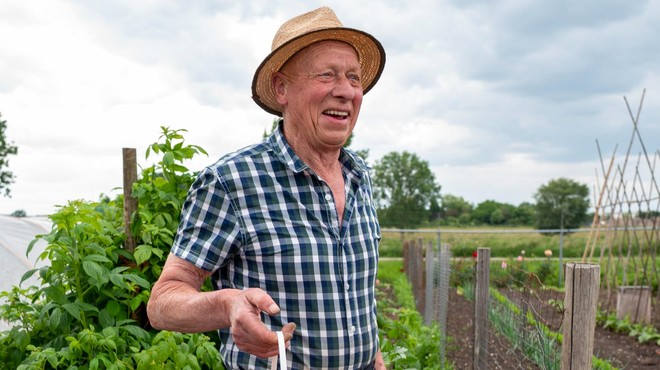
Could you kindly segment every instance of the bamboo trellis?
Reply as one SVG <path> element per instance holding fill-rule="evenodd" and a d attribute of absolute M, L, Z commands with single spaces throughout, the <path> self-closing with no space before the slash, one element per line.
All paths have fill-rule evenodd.
<path fill-rule="evenodd" d="M 594 254 L 599 251 L 598 261 L 601 266 L 604 298 L 601 308 L 610 311 L 614 310 L 613 294 L 628 286 L 639 287 L 651 292 L 652 299 L 643 297 L 641 291 L 637 300 L 638 305 L 630 320 L 638 321 L 638 314 L 645 312 L 643 305 L 648 305 L 648 300 L 652 302 L 655 314 L 651 319 L 656 325 L 660 323 L 660 275 L 656 261 L 660 240 L 659 228 L 660 216 L 660 191 L 655 175 L 655 166 L 660 157 L 660 150 L 649 152 L 644 142 L 639 126 L 640 117 L 645 95 L 644 89 L 635 115 L 626 97 L 624 99 L 632 124 L 632 131 L 625 154 L 621 157 L 616 156 L 616 147 L 606 167 L 598 140 L 596 143 L 600 160 L 600 171 L 596 170 L 596 186 L 599 190 L 595 203 L 595 210 L 591 229 L 582 258 L 583 262 L 595 260 Z M 621 297 L 617 296 L 616 304 L 618 310 Z"/>

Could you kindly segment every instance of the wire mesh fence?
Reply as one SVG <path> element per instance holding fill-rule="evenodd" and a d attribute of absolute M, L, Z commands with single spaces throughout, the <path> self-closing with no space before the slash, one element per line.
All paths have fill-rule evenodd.
<path fill-rule="evenodd" d="M 561 349 L 556 336 L 560 333 L 563 319 L 563 292 L 545 287 L 534 274 L 510 270 L 506 285 L 487 284 L 488 301 L 483 321 L 479 322 L 475 312 L 475 261 L 471 268 L 471 272 L 453 271 L 451 267 L 452 256 L 448 244 L 425 244 L 422 240 L 404 242 L 404 269 L 408 274 L 415 297 L 425 297 L 417 300 L 418 308 L 423 314 L 426 324 L 437 323 L 441 332 L 440 357 L 443 362 L 440 368 L 444 368 L 447 361 L 448 336 L 447 331 L 447 317 L 449 313 L 449 289 L 459 289 L 464 297 L 472 302 L 470 315 L 475 319 L 470 323 L 475 330 L 470 330 L 473 353 L 473 363 L 481 364 L 478 368 L 501 369 L 560 369 Z M 485 338 L 477 338 L 477 328 L 485 328 Z M 460 283 L 458 287 L 450 287 L 452 281 Z M 451 273 L 462 273 L 459 278 Z"/>

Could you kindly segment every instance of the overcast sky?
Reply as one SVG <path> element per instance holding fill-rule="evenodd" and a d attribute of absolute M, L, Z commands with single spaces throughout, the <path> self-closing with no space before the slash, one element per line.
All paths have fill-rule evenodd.
<path fill-rule="evenodd" d="M 74 199 L 97 200 L 101 193 L 114 195 L 122 185 L 122 147 L 137 148 L 139 165 L 146 165 L 145 148 L 159 138 L 161 126 L 187 130 L 186 142 L 202 146 L 210 154 L 187 164 L 196 171 L 224 154 L 260 140 L 274 118 L 251 101 L 250 83 L 255 69 L 270 50 L 272 38 L 279 25 L 288 18 L 323 5 L 331 5 L 344 25 L 364 30 L 379 38 L 387 51 L 387 63 L 381 80 L 365 97 L 352 148 L 369 150 L 371 164 L 392 151 L 411 151 L 429 163 L 444 194 L 459 195 L 475 205 L 487 199 L 514 204 L 531 201 L 539 186 L 562 176 L 594 187 L 600 165 L 596 139 L 608 161 L 616 145 L 625 150 L 633 128 L 624 100 L 625 96 L 636 111 L 644 88 L 646 92 L 639 128 L 648 150 L 655 151 L 660 145 L 660 2 L 591 0 L 571 1 L 399 1 L 146 1 L 4 0 L 0 2 L 0 112 L 7 123 L 6 137 L 18 147 L 18 155 L 10 157 L 9 168 L 16 176 L 11 198 L 0 198 L 0 215 L 23 209 L 30 215 L 53 213 L 57 206 Z"/>

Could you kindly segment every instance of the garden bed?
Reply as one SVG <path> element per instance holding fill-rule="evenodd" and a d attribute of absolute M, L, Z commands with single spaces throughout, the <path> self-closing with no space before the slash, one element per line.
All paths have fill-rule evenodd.
<path fill-rule="evenodd" d="M 618 334 L 610 330 L 597 327 L 595 335 L 594 355 L 621 369 L 632 370 L 643 370 L 660 368 L 660 347 L 653 343 L 639 343 L 637 339 L 626 335 Z M 455 289 L 451 289 L 450 292 L 447 323 L 447 334 L 451 339 L 448 345 L 447 354 L 448 361 L 454 364 L 456 369 L 472 369 L 473 360 L 474 312 L 473 302 L 466 299 L 463 295 L 459 295 Z M 511 349 L 505 339 L 491 335 L 489 343 L 490 360 L 489 364 L 491 369 L 533 369 L 538 368 L 533 364 L 522 360 L 522 355 Z M 556 322 L 556 317 L 547 320 Z M 552 312 L 544 309 L 538 312 Z"/>

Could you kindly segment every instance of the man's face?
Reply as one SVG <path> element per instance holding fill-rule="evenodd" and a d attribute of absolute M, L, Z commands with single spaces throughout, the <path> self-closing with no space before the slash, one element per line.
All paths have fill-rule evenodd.
<path fill-rule="evenodd" d="M 310 45 L 291 58 L 274 79 L 279 102 L 283 107 L 283 116 L 285 120 L 285 132 L 305 141 L 310 147 L 319 150 L 340 148 L 350 136 L 358 117 L 363 95 L 361 80 L 361 70 L 355 50 L 348 44 L 336 41 L 324 41 Z"/>

